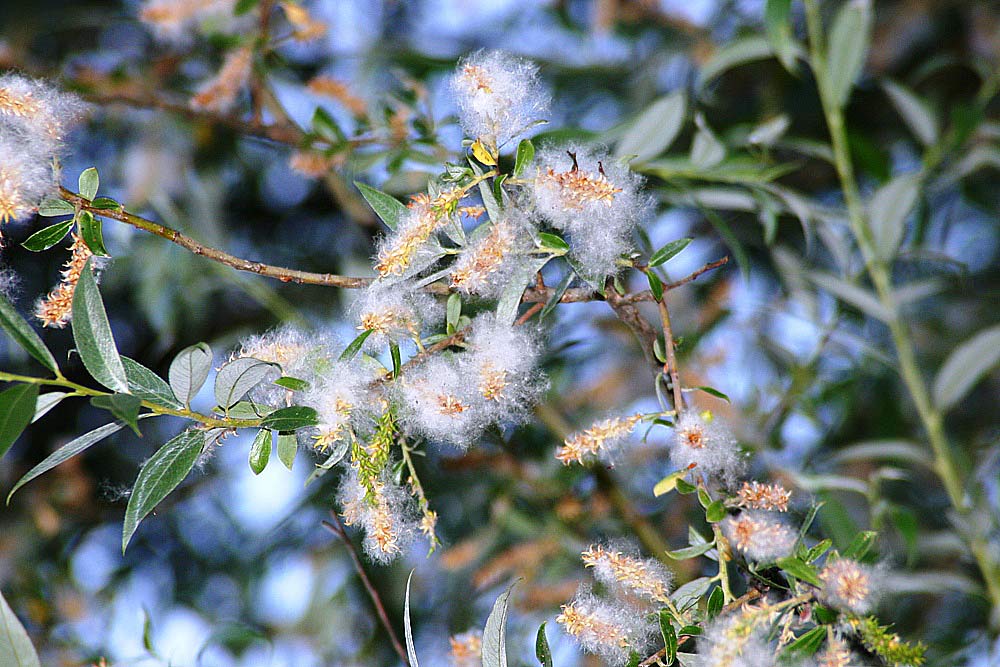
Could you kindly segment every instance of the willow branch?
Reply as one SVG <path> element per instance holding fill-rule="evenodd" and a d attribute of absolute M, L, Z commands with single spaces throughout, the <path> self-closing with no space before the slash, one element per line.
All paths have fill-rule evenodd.
<path fill-rule="evenodd" d="M 669 313 L 664 297 L 657 303 L 660 314 L 664 337 L 664 345 L 667 362 L 665 370 L 669 375 L 672 387 L 674 408 L 678 415 L 683 411 L 683 398 L 679 375 L 679 369 L 677 363 L 675 345 Z"/>
<path fill-rule="evenodd" d="M 346 547 L 354 567 L 372 602 L 380 621 L 385 629 L 396 652 L 405 666 L 409 667 L 408 656 L 397 636 L 378 592 L 372 584 L 362 564 L 355 548 L 348 536 L 340 517 L 332 510 L 330 513 L 335 523 L 322 522 L 323 527 L 339 537 Z"/>

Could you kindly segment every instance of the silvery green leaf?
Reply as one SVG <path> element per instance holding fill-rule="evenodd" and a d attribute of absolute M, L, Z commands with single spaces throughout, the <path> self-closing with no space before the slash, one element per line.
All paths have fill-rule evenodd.
<path fill-rule="evenodd" d="M 35 411 L 32 421 L 33 424 L 50 411 L 60 402 L 70 394 L 67 392 L 49 392 L 39 395 L 36 402 Z"/>
<path fill-rule="evenodd" d="M 13 340 L 47 368 L 53 372 L 57 372 L 58 366 L 53 356 L 34 330 L 18 313 L 13 305 L 4 294 L 0 294 L 0 325 Z"/>
<path fill-rule="evenodd" d="M 169 385 L 154 372 L 138 362 L 127 357 L 121 357 L 127 380 L 132 394 L 143 400 L 149 401 L 170 408 L 182 408 L 182 404 L 178 401 Z"/>
<path fill-rule="evenodd" d="M 829 93 L 836 105 L 845 106 L 855 82 L 862 70 L 868 51 L 872 25 L 872 14 L 870 0 L 849 0 L 840 9 L 834 21 L 830 32 L 827 57 L 827 74 Z"/>
<path fill-rule="evenodd" d="M 197 343 L 181 351 L 171 363 L 168 372 L 168 378 L 170 386 L 177 399 L 181 401 L 185 406 L 194 398 L 207 379 L 211 369 L 213 355 L 209 346 L 205 343 Z"/>
<path fill-rule="evenodd" d="M 84 198 L 88 200 L 93 200 L 96 196 L 99 186 L 99 176 L 95 167 L 89 167 L 80 174 L 78 181 L 79 194 Z"/>
<path fill-rule="evenodd" d="M 726 155 L 726 148 L 718 139 L 709 127 L 702 116 L 699 114 L 694 118 L 698 129 L 693 140 L 690 155 L 690 161 L 696 168 L 706 170 L 716 166 L 724 160 Z"/>
<path fill-rule="evenodd" d="M 410 591 L 413 572 L 412 569 L 407 579 L 407 583 L 404 602 L 404 630 L 408 660 L 411 667 L 419 667 L 419 664 L 414 645 L 410 609 Z"/>
<path fill-rule="evenodd" d="M 82 271 L 73 296 L 72 305 L 72 331 L 77 350 L 84 365 L 96 381 L 115 392 L 128 393 L 129 389 L 126 374 L 116 346 L 100 293 L 91 268 L 91 260 L 88 259 Z"/>
<path fill-rule="evenodd" d="M 953 350 L 935 377 L 933 385 L 934 402 L 940 410 L 946 410 L 959 402 L 978 381 L 1000 363 L 1000 324 L 980 332 Z"/>
<path fill-rule="evenodd" d="M 844 302 L 855 307 L 870 316 L 883 321 L 889 321 L 894 314 L 871 292 L 831 274 L 815 271 L 807 272 L 808 278 L 821 288 L 825 289 Z"/>
<path fill-rule="evenodd" d="M 868 216 L 875 246 L 879 257 L 885 261 L 890 261 L 895 255 L 905 234 L 905 221 L 917 202 L 922 177 L 920 173 L 911 173 L 896 177 L 875 192 L 868 205 Z"/>
<path fill-rule="evenodd" d="M 0 593 L 0 665 L 7 667 L 40 667 L 39 658 L 22 624 L 8 604 L 4 597 Z"/>
<path fill-rule="evenodd" d="M 930 107 L 911 90 L 893 81 L 885 81 L 883 85 L 884 90 L 899 113 L 916 138 L 925 146 L 933 145 L 937 140 L 939 133 L 939 124 Z"/>
<path fill-rule="evenodd" d="M 253 388 L 269 377 L 273 377 L 281 372 L 278 365 L 249 357 L 239 357 L 223 365 L 219 370 L 215 378 L 214 392 L 217 403 L 224 410 L 237 402 Z"/>
<path fill-rule="evenodd" d="M 482 651 L 483 667 L 508 667 L 506 648 L 506 625 L 509 601 L 514 584 L 512 584 L 498 597 L 488 618 L 483 632 Z"/>
<path fill-rule="evenodd" d="M 635 161 L 644 162 L 661 154 L 670 146 L 682 128 L 687 104 L 684 91 L 677 91 L 658 99 L 641 112 L 636 119 L 632 121 L 616 147 L 615 153 L 616 157 L 635 155 Z"/>

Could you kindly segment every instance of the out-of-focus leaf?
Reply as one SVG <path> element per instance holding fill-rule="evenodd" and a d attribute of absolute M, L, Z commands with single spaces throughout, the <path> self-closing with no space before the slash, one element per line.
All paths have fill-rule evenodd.
<path fill-rule="evenodd" d="M 1000 363 L 1000 324 L 980 332 L 954 349 L 935 377 L 933 385 L 934 402 L 940 410 L 946 410 L 958 403 L 978 381 Z"/>
<path fill-rule="evenodd" d="M 836 16 L 830 31 L 827 58 L 827 74 L 830 96 L 839 107 L 845 105 L 856 80 L 861 72 L 868 52 L 872 23 L 872 15 L 870 0 L 850 0 L 842 5 Z"/>
<path fill-rule="evenodd" d="M 377 189 L 355 180 L 355 185 L 378 216 L 390 229 L 395 230 L 401 217 L 407 210 L 406 206 L 393 197 Z"/>
<path fill-rule="evenodd" d="M 768 40 L 775 54 L 787 71 L 795 73 L 796 46 L 792 34 L 790 15 L 791 0 L 767 0 L 765 8 L 765 27 Z"/>
<path fill-rule="evenodd" d="M 123 553 L 142 520 L 171 492 L 179 485 L 192 469 L 205 444 L 205 432 L 191 429 L 183 432 L 163 445 L 141 468 L 129 499 L 124 518 L 122 548 Z"/>
<path fill-rule="evenodd" d="M 33 252 L 40 252 L 49 249 L 64 239 L 74 224 L 74 220 L 70 219 L 44 228 L 34 233 L 22 243 L 22 247 Z"/>
<path fill-rule="evenodd" d="M 94 379 L 107 388 L 120 393 L 128 393 L 129 389 L 126 374 L 116 346 L 101 297 L 91 267 L 89 258 L 82 271 L 73 296 L 72 305 L 72 327 L 74 340 L 82 362 Z"/>
<path fill-rule="evenodd" d="M 25 429 L 31 422 L 35 412 L 36 403 L 39 391 L 39 384 L 17 384 L 0 393 L 0 458 L 2 458 Z"/>
<path fill-rule="evenodd" d="M 0 325 L 14 341 L 33 357 L 54 373 L 59 371 L 54 357 L 31 326 L 19 315 L 13 305 L 4 294 L 0 294 Z"/>
<path fill-rule="evenodd" d="M 893 259 L 905 234 L 905 222 L 916 203 L 919 195 L 919 187 L 922 180 L 920 173 L 913 173 L 898 176 L 875 192 L 868 205 L 868 215 L 877 253 L 885 262 Z"/>
<path fill-rule="evenodd" d="M 703 170 L 710 169 L 720 164 L 726 158 L 726 151 L 725 147 L 708 126 L 703 117 L 699 114 L 695 116 L 695 121 L 698 128 L 691 146 L 690 161 L 695 167 Z"/>
<path fill-rule="evenodd" d="M 875 440 L 859 442 L 843 448 L 836 451 L 831 460 L 836 463 L 847 463 L 860 461 L 889 460 L 913 463 L 929 467 L 933 465 L 933 460 L 925 447 L 915 442 L 899 440 Z"/>
<path fill-rule="evenodd" d="M 677 136 L 683 124 L 687 103 L 684 91 L 677 91 L 658 99 L 649 106 L 629 125 L 616 148 L 615 155 L 620 158 L 635 154 L 635 162 L 644 162 L 661 154 L 668 148 Z"/>
<path fill-rule="evenodd" d="M 506 625 L 509 601 L 514 584 L 512 584 L 498 597 L 488 618 L 483 632 L 482 651 L 483 667 L 508 667 L 506 647 Z"/>
<path fill-rule="evenodd" d="M 7 667 L 40 667 L 39 658 L 22 624 L 8 604 L 4 597 L 0 593 L 0 665 Z"/>
<path fill-rule="evenodd" d="M 773 52 L 771 44 L 764 37 L 754 36 L 733 40 L 718 49 L 700 71 L 701 86 L 732 68 L 751 62 L 762 60 L 772 57 Z"/>
<path fill-rule="evenodd" d="M 812 282 L 830 292 L 839 299 L 855 307 L 870 316 L 883 321 L 888 321 L 892 318 L 892 314 L 878 299 L 874 294 L 856 285 L 849 283 L 834 275 L 816 271 L 811 271 L 806 274 Z"/>
<path fill-rule="evenodd" d="M 211 369 L 212 359 L 212 353 L 210 347 L 204 343 L 198 343 L 182 350 L 171 363 L 168 372 L 168 377 L 170 386 L 177 399 L 187 406 L 196 395 L 207 379 Z"/>
<path fill-rule="evenodd" d="M 842 551 L 842 556 L 846 558 L 858 560 L 864 559 L 877 540 L 877 533 L 874 531 L 862 531 L 857 534 L 846 548 Z"/>
<path fill-rule="evenodd" d="M 919 141 L 926 146 L 930 146 L 936 142 L 939 134 L 938 121 L 928 105 L 909 89 L 893 81 L 885 81 L 882 85 L 887 95 L 907 125 Z"/>

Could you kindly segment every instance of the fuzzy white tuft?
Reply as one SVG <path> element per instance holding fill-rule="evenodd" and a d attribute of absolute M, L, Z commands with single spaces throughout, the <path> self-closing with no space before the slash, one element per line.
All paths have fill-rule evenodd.
<path fill-rule="evenodd" d="M 345 524 L 351 526 L 358 525 L 366 531 L 363 546 L 368 556 L 380 564 L 388 564 L 404 551 L 419 535 L 418 513 L 411 495 L 404 487 L 398 486 L 391 481 L 387 472 L 375 483 L 373 492 L 368 492 L 360 482 L 356 470 L 352 468 L 342 479 L 338 492 L 338 502 L 341 507 Z"/>
<path fill-rule="evenodd" d="M 678 419 L 675 429 L 675 438 L 670 452 L 672 464 L 679 469 L 695 464 L 694 474 L 720 481 L 725 484 L 730 484 L 745 470 L 745 459 L 729 429 L 716 416 L 708 421 L 694 411 L 688 411 Z"/>
<path fill-rule="evenodd" d="M 627 661 L 631 651 L 641 652 L 646 649 L 655 630 L 651 616 L 637 613 L 635 609 L 619 602 L 603 600 L 594 596 L 588 587 L 582 586 L 569 604 L 563 605 L 561 614 L 556 619 L 563 627 L 564 631 L 575 639 L 585 651 L 599 656 L 610 664 L 619 665 Z"/>
<path fill-rule="evenodd" d="M 722 527 L 725 535 L 732 547 L 744 555 L 746 559 L 758 563 L 770 563 L 780 558 L 791 555 L 797 536 L 796 532 L 773 513 L 757 510 L 749 510 L 723 520 Z"/>
<path fill-rule="evenodd" d="M 391 285 L 376 281 L 360 293 L 351 308 L 351 315 L 358 324 L 358 333 L 368 330 L 373 331 L 364 342 L 365 351 L 382 351 L 391 343 L 416 338 L 433 324 L 442 322 L 444 317 L 444 306 L 432 296 L 400 285 Z"/>

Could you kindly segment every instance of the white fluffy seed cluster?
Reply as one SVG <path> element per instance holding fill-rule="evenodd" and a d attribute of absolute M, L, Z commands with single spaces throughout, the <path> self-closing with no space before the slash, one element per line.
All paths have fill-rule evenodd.
<path fill-rule="evenodd" d="M 617 273 L 620 268 L 617 260 L 632 249 L 631 236 L 637 225 L 651 214 L 653 201 L 642 189 L 643 179 L 604 151 L 579 145 L 546 146 L 537 153 L 530 188 L 531 201 L 538 215 L 555 228 L 566 233 L 571 255 L 589 276 L 600 278 Z"/>
<path fill-rule="evenodd" d="M 501 219 L 481 225 L 470 234 L 468 242 L 459 254 L 450 271 L 451 287 L 465 294 L 472 294 L 489 299 L 498 298 L 503 290 L 515 277 L 523 266 L 526 253 L 532 249 L 531 240 L 534 230 L 519 209 L 509 208 Z"/>
<path fill-rule="evenodd" d="M 566 633 L 575 639 L 583 650 L 599 656 L 609 664 L 624 664 L 632 651 L 643 652 L 649 646 L 656 628 L 651 615 L 640 613 L 632 606 L 619 600 L 598 598 L 585 586 L 581 586 L 573 599 L 562 607 L 556 619 Z"/>
<path fill-rule="evenodd" d="M 401 377 L 394 387 L 404 425 L 413 433 L 433 441 L 453 445 L 462 449 L 468 448 L 492 423 L 516 423 L 546 387 L 545 379 L 536 369 L 540 348 L 538 332 L 530 327 L 514 327 L 498 322 L 493 314 L 485 314 L 476 318 L 470 326 L 466 351 L 449 355 L 435 355 Z"/>
<path fill-rule="evenodd" d="M 837 609 L 856 614 L 863 614 L 870 611 L 876 599 L 876 573 L 875 569 L 848 558 L 841 558 L 828 561 L 819 573 L 819 577 L 823 584 L 819 596 L 826 604 Z"/>
<path fill-rule="evenodd" d="M 41 200 L 56 189 L 57 177 L 52 163 L 62 150 L 67 134 L 83 115 L 85 106 L 76 96 L 59 91 L 47 83 L 12 73 L 0 76 L 0 223 L 25 219 L 36 211 Z"/>
<path fill-rule="evenodd" d="M 581 554 L 584 565 L 593 569 L 595 579 L 622 596 L 634 596 L 652 605 L 667 604 L 673 581 L 672 573 L 660 562 L 652 558 L 643 558 L 635 544 L 627 541 L 617 541 L 602 545 L 592 545 Z"/>
<path fill-rule="evenodd" d="M 748 615 L 736 613 L 720 618 L 707 627 L 702 639 L 698 640 L 698 651 L 705 667 L 774 667 L 777 663 L 778 650 L 767 641 L 762 632 Z"/>
<path fill-rule="evenodd" d="M 377 282 L 361 291 L 350 310 L 350 314 L 356 325 L 358 332 L 372 331 L 365 340 L 364 349 L 368 351 L 384 350 L 390 343 L 399 343 L 419 337 L 441 321 L 444 315 L 444 308 L 437 299 L 425 293 L 400 285 Z"/>
<path fill-rule="evenodd" d="M 413 499 L 405 488 L 395 484 L 389 478 L 388 469 L 369 489 L 361 481 L 356 470 L 351 468 L 342 479 L 337 496 L 345 524 L 349 526 L 361 526 L 365 531 L 363 546 L 366 553 L 372 560 L 382 564 L 388 564 L 401 554 L 420 534 L 419 515 Z"/>
<path fill-rule="evenodd" d="M 467 136 L 482 139 L 490 145 L 501 147 L 544 118 L 548 110 L 549 97 L 539 79 L 537 66 L 529 61 L 498 51 L 479 51 L 461 60 L 450 81 L 450 88 L 455 97 L 463 130 Z"/>
<path fill-rule="evenodd" d="M 709 420 L 693 411 L 687 411 L 676 421 L 674 441 L 670 451 L 671 462 L 678 470 L 694 465 L 693 475 L 721 482 L 729 485 L 745 470 L 745 459 L 741 453 L 736 440 L 718 417 L 713 417 Z"/>
<path fill-rule="evenodd" d="M 758 510 L 749 510 L 723 519 L 722 526 L 725 536 L 732 547 L 742 554 L 748 560 L 758 563 L 770 563 L 791 554 L 797 539 L 797 533 L 775 513 Z"/>

